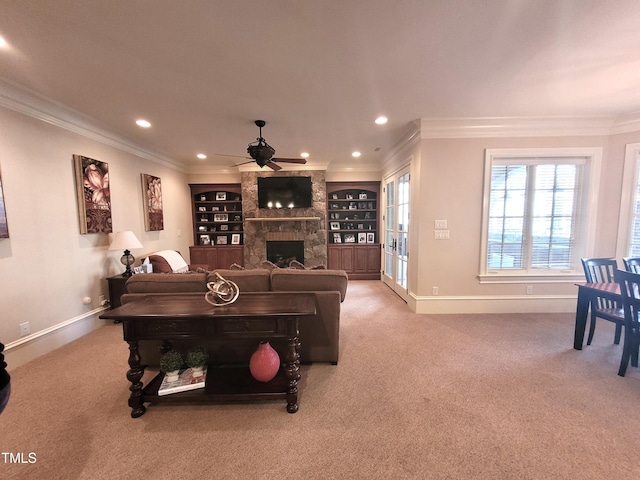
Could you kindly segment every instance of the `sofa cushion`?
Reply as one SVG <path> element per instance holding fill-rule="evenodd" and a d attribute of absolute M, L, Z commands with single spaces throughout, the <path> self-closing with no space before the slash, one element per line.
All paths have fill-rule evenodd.
<path fill-rule="evenodd" d="M 175 274 L 171 273 L 163 274 L 142 274 L 132 275 L 127 281 L 126 285 L 128 293 L 175 293 L 198 292 L 206 292 L 207 273 Z"/>
<path fill-rule="evenodd" d="M 344 301 L 347 289 L 348 277 L 346 272 L 342 270 L 310 270 L 288 269 L 275 269 L 271 271 L 271 287 L 272 291 L 336 291 L 340 292 L 341 301 Z"/>
<path fill-rule="evenodd" d="M 209 282 L 216 281 L 215 273 L 219 274 L 224 278 L 237 284 L 240 292 L 261 292 L 270 291 L 270 271 L 266 269 L 232 270 L 233 269 L 217 269 L 210 273 L 207 281 Z"/>
<path fill-rule="evenodd" d="M 153 272 L 158 273 L 180 273 L 187 272 L 189 269 L 188 265 L 180 253 L 173 250 L 164 250 L 162 251 L 156 252 L 148 256 L 149 261 L 153 267 Z"/>

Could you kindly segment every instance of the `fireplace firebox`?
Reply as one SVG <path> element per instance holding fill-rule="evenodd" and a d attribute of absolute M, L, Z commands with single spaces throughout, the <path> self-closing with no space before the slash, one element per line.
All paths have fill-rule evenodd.
<path fill-rule="evenodd" d="M 304 265 L 304 243 L 303 239 L 298 241 L 266 241 L 266 248 L 267 260 L 271 262 L 279 267 L 284 268 L 288 267 L 292 260 L 296 260 Z"/>

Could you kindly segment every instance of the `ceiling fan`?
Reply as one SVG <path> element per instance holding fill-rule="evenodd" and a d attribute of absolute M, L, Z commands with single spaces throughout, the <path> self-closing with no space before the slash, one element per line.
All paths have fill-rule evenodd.
<path fill-rule="evenodd" d="M 259 127 L 259 137 L 253 142 L 248 145 L 247 151 L 250 156 L 261 168 L 266 166 L 275 171 L 281 170 L 282 167 L 278 165 L 274 162 L 294 163 L 299 164 L 306 164 L 306 160 L 301 158 L 274 158 L 275 150 L 274 148 L 270 146 L 262 136 L 262 128 L 267 123 L 263 120 L 255 120 L 255 124 Z M 251 163 L 251 161 L 235 165 L 237 166 Z"/>

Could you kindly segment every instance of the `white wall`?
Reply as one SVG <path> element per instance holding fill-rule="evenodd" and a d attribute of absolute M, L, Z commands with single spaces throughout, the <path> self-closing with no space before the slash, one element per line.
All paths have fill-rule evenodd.
<path fill-rule="evenodd" d="M 0 341 L 6 345 L 6 358 L 10 369 L 71 340 L 104 323 L 96 318 L 100 311 L 98 295 L 108 295 L 106 278 L 124 271 L 119 259 L 123 252 L 108 251 L 110 237 L 105 234 L 80 235 L 72 155 L 79 154 L 109 163 L 113 230 L 133 230 L 145 248 L 131 252 L 137 257 L 162 249 L 178 249 L 188 257 L 188 247 L 191 243 L 191 211 L 186 174 L 76 133 L 4 108 L 0 107 L 0 167 L 10 238 L 0 240 L 0 301 L 2 312 L 0 318 Z M 164 200 L 164 231 L 145 233 L 141 187 L 141 172 L 161 177 Z M 29 321 L 32 335 L 20 338 L 19 324 Z M 91 297 L 90 306 L 82 303 L 83 297 Z"/>

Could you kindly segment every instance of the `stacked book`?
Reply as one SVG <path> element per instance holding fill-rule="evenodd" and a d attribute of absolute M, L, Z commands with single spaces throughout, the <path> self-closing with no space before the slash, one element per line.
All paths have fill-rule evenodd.
<path fill-rule="evenodd" d="M 158 395 L 161 396 L 195 389 L 204 388 L 207 370 L 205 366 L 203 371 L 203 375 L 195 377 L 193 375 L 192 369 L 188 368 L 180 372 L 178 379 L 170 383 L 165 375 L 158 391 Z"/>

